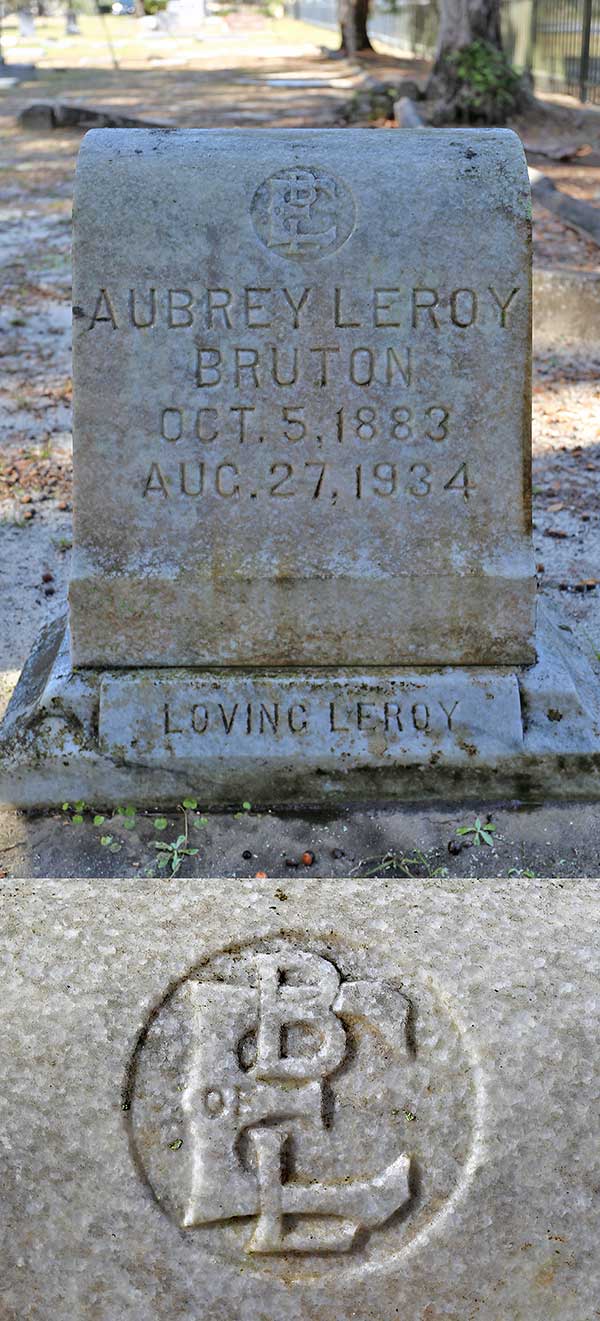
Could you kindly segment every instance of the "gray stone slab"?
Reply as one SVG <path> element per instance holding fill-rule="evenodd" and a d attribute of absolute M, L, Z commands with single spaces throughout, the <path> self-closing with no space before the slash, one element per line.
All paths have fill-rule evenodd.
<path fill-rule="evenodd" d="M 577 342 L 591 353 L 600 342 L 600 274 L 596 271 L 586 271 L 565 268 L 547 269 L 536 269 L 533 285 L 533 325 L 536 344 L 543 348 L 566 341 Z"/>
<path fill-rule="evenodd" d="M 0 1023 L 2 1050 L 2 1286 L 4 1314 L 9 1317 L 88 1321 L 250 1321 L 333 1321 L 432 1320 L 591 1321 L 597 1312 L 600 1154 L 598 1074 L 598 957 L 594 942 L 599 884 L 591 882 L 302 882 L 278 882 L 1 882 L 0 946 L 4 970 Z"/>
<path fill-rule="evenodd" d="M 104 671 L 72 668 L 67 628 L 59 622 L 44 635 L 24 670 L 5 716 L 0 744 L 0 800 L 24 807 L 55 806 L 82 798 L 97 805 L 175 806 L 188 794 L 208 805 L 233 805 L 248 797 L 259 806 L 493 798 L 592 798 L 600 796 L 600 691 L 586 656 L 540 612 L 536 665 L 515 669 L 382 670 L 375 675 L 347 669 L 252 674 L 223 670 L 195 674 L 187 670 Z"/>
<path fill-rule="evenodd" d="M 116 109 L 75 103 L 71 101 L 64 102 L 56 101 L 34 101 L 19 112 L 18 121 L 20 128 L 36 131 L 43 130 L 80 128 L 84 130 L 94 127 L 113 128 L 134 128 L 169 127 L 164 121 L 155 121 L 126 115 Z"/>
<path fill-rule="evenodd" d="M 505 130 L 434 130 L 388 133 L 348 130 L 95 131 L 86 136 L 79 159 L 75 205 L 74 278 L 75 531 L 71 607 L 74 662 L 86 666 L 342 665 L 519 664 L 534 660 L 534 586 L 529 501 L 530 205 L 526 165 L 519 139 Z"/>
<path fill-rule="evenodd" d="M 264 675 L 254 676 L 224 674 L 176 678 L 146 671 L 106 677 L 100 684 L 99 745 L 102 752 L 117 761 L 148 766 L 210 767 L 225 780 L 231 760 L 269 760 L 274 764 L 317 765 L 331 773 L 350 767 L 429 765 L 433 757 L 452 765 L 469 764 L 474 755 L 491 760 L 523 751 L 523 732 L 517 675 L 470 675 L 463 670 L 436 674 L 379 674 L 376 678 L 347 674 Z"/>

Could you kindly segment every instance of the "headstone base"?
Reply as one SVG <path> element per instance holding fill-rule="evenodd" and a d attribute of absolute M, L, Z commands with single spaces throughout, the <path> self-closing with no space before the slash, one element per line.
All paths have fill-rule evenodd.
<path fill-rule="evenodd" d="M 574 799 L 600 797 L 600 693 L 594 673 L 571 639 L 540 612 L 536 663 L 530 667 L 381 669 L 366 674 L 353 669 L 313 670 L 72 669 L 67 624 L 60 620 L 44 632 L 24 669 L 2 725 L 0 741 L 0 800 L 25 808 L 51 807 L 74 797 L 106 807 L 122 803 L 169 807 L 191 793 L 205 805 L 228 806 L 250 796 L 255 806 L 495 797 Z"/>

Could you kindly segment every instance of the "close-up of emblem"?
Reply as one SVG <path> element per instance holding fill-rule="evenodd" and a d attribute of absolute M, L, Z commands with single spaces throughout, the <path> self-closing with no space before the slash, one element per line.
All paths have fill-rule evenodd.
<path fill-rule="evenodd" d="M 256 231 L 266 247 L 282 256 L 299 260 L 324 256 L 339 249 L 353 231 L 355 220 L 355 208 L 353 198 L 347 186 L 320 168 L 299 166 L 281 170 L 263 182 L 256 192 L 252 203 L 251 212 Z"/>
<path fill-rule="evenodd" d="M 182 1100 L 192 1135 L 194 1178 L 185 1224 L 200 1224 L 235 1216 L 256 1217 L 255 1227 L 246 1247 L 249 1252 L 342 1251 L 350 1247 L 358 1230 L 380 1224 L 409 1200 L 409 1159 L 404 1153 L 373 1178 L 329 1182 L 281 1178 L 294 1163 L 299 1146 L 308 1147 L 318 1162 L 327 1137 L 324 1088 L 327 1078 L 343 1065 L 348 1045 L 344 1019 L 384 1019 L 405 1037 L 408 1003 L 398 991 L 353 981 L 342 986 L 334 965 L 314 954 L 298 951 L 281 956 L 265 953 L 255 956 L 256 987 L 189 985 L 196 1046 L 191 1060 L 190 1081 Z M 306 1130 L 303 1144 L 294 1138 L 298 1129 Z M 380 1003 L 372 1003 L 374 989 Z"/>
<path fill-rule="evenodd" d="M 412 1235 L 422 1224 L 428 1205 L 451 1195 L 469 1155 L 475 1110 L 469 1069 L 448 1113 L 437 1096 L 441 1083 L 430 1051 L 434 1043 L 443 1073 L 464 1053 L 455 1028 L 443 1027 L 444 1049 L 437 1044 L 441 1024 L 429 1025 L 430 995 L 421 996 L 426 1057 L 421 1062 L 417 1030 L 421 1012 L 400 985 L 374 975 L 362 956 L 351 961 L 279 940 L 220 954 L 194 970 L 169 993 L 140 1037 L 132 1065 L 126 1107 L 135 1160 L 161 1206 L 182 1229 L 200 1231 L 213 1250 L 233 1250 L 263 1263 L 315 1254 L 325 1262 L 344 1254 L 372 1255 L 371 1238 L 376 1239 L 375 1255 L 386 1255 L 394 1240 Z"/>

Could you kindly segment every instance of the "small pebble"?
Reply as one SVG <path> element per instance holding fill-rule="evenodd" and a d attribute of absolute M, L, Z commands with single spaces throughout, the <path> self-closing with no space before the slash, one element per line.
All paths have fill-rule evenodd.
<path fill-rule="evenodd" d="M 311 866 L 316 862 L 315 854 L 311 850 L 307 850 L 302 853 L 301 860 L 304 866 Z"/>

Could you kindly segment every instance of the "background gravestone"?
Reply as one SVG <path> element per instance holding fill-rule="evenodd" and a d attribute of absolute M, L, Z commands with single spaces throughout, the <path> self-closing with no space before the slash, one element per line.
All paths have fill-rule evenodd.
<path fill-rule="evenodd" d="M 372 134 L 351 130 L 272 131 L 94 132 L 82 144 L 77 175 L 74 248 L 75 554 L 70 596 L 74 663 L 81 665 L 286 665 L 516 664 L 534 659 L 534 580 L 530 541 L 530 201 L 525 160 L 517 136 L 505 131 Z"/>

